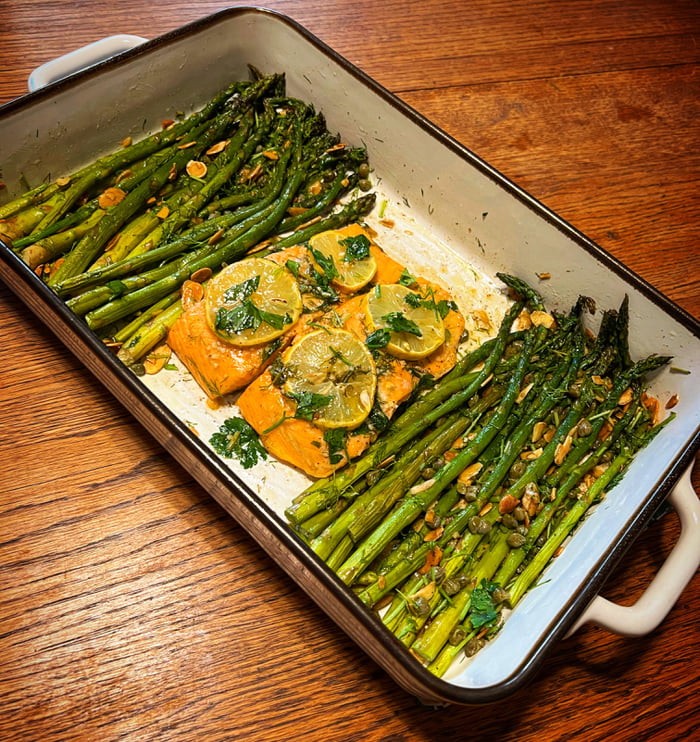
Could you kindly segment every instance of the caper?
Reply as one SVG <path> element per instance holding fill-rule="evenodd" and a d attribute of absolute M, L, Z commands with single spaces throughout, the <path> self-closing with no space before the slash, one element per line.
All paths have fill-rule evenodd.
<path fill-rule="evenodd" d="M 408 606 L 409 610 L 415 617 L 426 617 L 430 611 L 430 605 L 428 600 L 422 596 L 418 596 L 408 601 Z"/>
<path fill-rule="evenodd" d="M 483 641 L 476 638 L 471 638 L 465 645 L 464 650 L 464 654 L 468 657 L 472 657 L 480 650 L 483 645 Z"/>
<path fill-rule="evenodd" d="M 521 522 L 525 521 L 527 515 L 525 509 L 521 506 L 516 506 L 512 512 L 512 514 L 517 521 Z"/>
<path fill-rule="evenodd" d="M 449 596 L 455 595 L 460 589 L 458 582 L 455 578 L 451 577 L 447 577 L 442 583 L 441 588 L 444 593 Z"/>
<path fill-rule="evenodd" d="M 523 524 L 522 524 L 517 527 L 516 532 L 524 536 L 526 536 L 527 535 L 529 530 L 527 526 Z"/>
<path fill-rule="evenodd" d="M 136 363 L 130 366 L 131 371 L 137 376 L 143 376 L 146 374 L 145 367 L 143 363 Z"/>
<path fill-rule="evenodd" d="M 447 595 L 450 596 L 454 595 L 467 585 L 469 582 L 469 578 L 463 574 L 453 576 L 445 579 L 441 586 L 442 591 Z"/>
<path fill-rule="evenodd" d="M 526 538 L 523 534 L 517 532 L 513 532 L 506 537 L 506 542 L 510 548 L 518 548 L 524 545 Z"/>
<path fill-rule="evenodd" d="M 502 520 L 503 525 L 507 528 L 513 530 L 518 526 L 518 522 L 512 514 L 513 513 L 507 513 L 503 515 Z"/>
<path fill-rule="evenodd" d="M 375 484 L 382 476 L 382 472 L 376 469 L 375 470 L 371 470 L 366 474 L 365 478 L 368 485 L 371 486 Z"/>
<path fill-rule="evenodd" d="M 442 523 L 442 517 L 437 513 L 433 512 L 431 513 L 431 517 L 430 522 L 426 521 L 429 526 L 434 529 L 439 527 Z"/>
<path fill-rule="evenodd" d="M 575 382 L 568 387 L 567 392 L 571 398 L 577 399 L 581 396 L 582 388 L 582 384 L 579 382 Z"/>
<path fill-rule="evenodd" d="M 511 467 L 509 471 L 509 478 L 514 481 L 518 479 L 525 473 L 527 466 L 526 462 L 522 460 L 517 460 Z"/>
<path fill-rule="evenodd" d="M 592 432 L 593 428 L 590 422 L 586 419 L 582 419 L 577 425 L 576 432 L 578 437 L 586 437 Z"/>
<path fill-rule="evenodd" d="M 446 574 L 445 569 L 440 566 L 434 566 L 431 571 L 431 575 L 434 582 L 439 585 L 445 580 Z"/>
<path fill-rule="evenodd" d="M 458 626 L 451 633 L 449 637 L 448 641 L 450 645 L 455 646 L 461 643 L 466 637 L 466 632 L 463 628 Z"/>
<path fill-rule="evenodd" d="M 370 172 L 370 167 L 368 163 L 364 162 L 358 166 L 357 171 L 359 177 L 365 179 L 369 176 Z"/>
<path fill-rule="evenodd" d="M 477 535 L 483 535 L 487 533 L 491 530 L 492 526 L 487 520 L 479 516 L 474 516 L 468 520 L 468 528 L 471 533 Z"/>
<path fill-rule="evenodd" d="M 467 502 L 474 502 L 477 498 L 479 489 L 477 485 L 469 485 L 462 482 L 458 482 L 456 487 L 458 494 L 464 497 Z"/>
<path fill-rule="evenodd" d="M 436 469 L 431 466 L 427 466 L 420 470 L 420 474 L 422 478 L 426 480 L 431 478 L 436 474 Z"/>
<path fill-rule="evenodd" d="M 358 181 L 358 187 L 363 191 L 367 191 L 371 189 L 372 185 L 370 180 L 365 178 L 363 178 Z"/>
<path fill-rule="evenodd" d="M 510 598 L 510 593 L 505 589 L 499 586 L 494 589 L 492 593 L 492 598 L 495 603 L 498 604 L 508 601 Z"/>

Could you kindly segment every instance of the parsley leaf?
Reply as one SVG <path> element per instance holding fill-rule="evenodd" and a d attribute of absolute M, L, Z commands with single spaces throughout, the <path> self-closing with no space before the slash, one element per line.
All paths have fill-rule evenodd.
<path fill-rule="evenodd" d="M 417 282 L 416 278 L 411 274 L 409 273 L 407 269 L 404 269 L 400 277 L 399 278 L 398 283 L 407 287 L 411 287 L 411 286 L 416 284 Z"/>
<path fill-rule="evenodd" d="M 264 322 L 279 330 L 292 321 L 288 314 L 280 315 L 259 309 L 251 299 L 244 299 L 242 303 L 232 309 L 220 307 L 216 314 L 215 321 L 215 328 L 228 334 L 240 333 L 245 330 L 256 330 Z"/>
<path fill-rule="evenodd" d="M 329 449 L 329 460 L 331 464 L 339 463 L 343 458 L 341 454 L 345 448 L 345 430 L 341 428 L 335 429 L 328 429 L 324 431 L 323 438 L 327 444 Z"/>
<path fill-rule="evenodd" d="M 314 259 L 320 267 L 325 275 L 326 279 L 330 281 L 334 278 L 338 278 L 339 274 L 332 256 L 327 256 L 319 250 L 312 248 L 310 248 Z"/>
<path fill-rule="evenodd" d="M 295 400 L 297 405 L 295 417 L 306 420 L 312 421 L 314 412 L 328 405 L 333 398 L 329 395 L 325 395 L 307 391 L 302 391 L 297 393 L 289 393 L 289 396 Z"/>
<path fill-rule="evenodd" d="M 369 258 L 370 256 L 370 242 L 365 235 L 361 234 L 360 235 L 352 236 L 339 240 L 339 244 L 345 247 L 345 253 L 343 258 L 343 262 L 352 262 Z"/>
<path fill-rule="evenodd" d="M 218 432 L 213 434 L 210 439 L 210 443 L 217 454 L 227 458 L 237 458 L 245 469 L 249 469 L 262 460 L 267 459 L 267 453 L 261 443 L 255 431 L 244 419 L 237 417 L 225 419 Z"/>
<path fill-rule="evenodd" d="M 123 295 L 127 290 L 127 286 L 122 281 L 118 280 L 113 280 L 106 283 L 107 288 L 112 292 L 114 298 L 117 298 Z"/>
<path fill-rule="evenodd" d="M 409 307 L 416 308 L 424 304 L 423 298 L 418 294 L 411 292 L 404 297 L 404 300 Z"/>
<path fill-rule="evenodd" d="M 260 278 L 259 274 L 252 277 L 240 283 L 230 287 L 224 292 L 224 299 L 227 301 L 246 301 L 256 291 L 259 286 Z"/>
<path fill-rule="evenodd" d="M 437 306 L 437 311 L 440 317 L 444 319 L 451 310 L 457 311 L 458 308 L 456 303 L 452 300 L 443 300 L 438 301 Z"/>
<path fill-rule="evenodd" d="M 382 321 L 385 322 L 390 329 L 395 332 L 406 332 L 422 338 L 422 332 L 416 323 L 409 319 L 401 312 L 391 312 L 381 317 Z"/>
<path fill-rule="evenodd" d="M 369 349 L 378 349 L 386 347 L 390 339 L 391 331 L 385 328 L 380 328 L 368 335 L 366 339 L 366 344 Z"/>
<path fill-rule="evenodd" d="M 472 591 L 470 600 L 471 604 L 470 619 L 472 625 L 475 629 L 484 626 L 493 626 L 498 618 L 498 614 L 495 603 L 492 597 L 494 590 L 498 587 L 498 583 L 492 582 L 482 579 L 481 584 Z"/>

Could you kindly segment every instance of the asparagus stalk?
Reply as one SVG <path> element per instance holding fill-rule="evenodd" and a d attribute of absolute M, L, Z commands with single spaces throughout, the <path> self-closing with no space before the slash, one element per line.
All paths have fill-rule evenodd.
<path fill-rule="evenodd" d="M 496 364 L 501 358 L 508 339 L 513 322 L 522 309 L 522 304 L 516 302 L 505 315 L 495 341 L 481 371 L 474 377 L 457 381 L 451 378 L 438 385 L 396 420 L 385 434 L 360 457 L 331 478 L 320 480 L 305 490 L 285 512 L 291 523 L 300 523 L 332 503 L 355 482 L 398 451 L 408 442 L 442 416 L 466 403 L 478 390 L 491 373 Z M 455 386 L 463 385 L 461 391 L 455 394 Z"/>

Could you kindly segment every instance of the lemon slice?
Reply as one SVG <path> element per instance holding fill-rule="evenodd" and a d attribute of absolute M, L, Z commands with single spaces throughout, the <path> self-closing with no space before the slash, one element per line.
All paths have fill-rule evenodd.
<path fill-rule="evenodd" d="M 432 294 L 421 289 L 421 293 L 412 290 L 401 284 L 376 285 L 367 295 L 367 303 L 370 332 L 380 331 L 386 334 L 386 351 L 399 358 L 409 360 L 421 359 L 431 354 L 445 341 L 445 326 L 438 310 L 437 303 Z"/>
<path fill-rule="evenodd" d="M 211 328 L 219 337 L 235 345 L 248 346 L 268 342 L 285 333 L 298 319 L 302 311 L 302 298 L 296 279 L 287 268 L 265 258 L 247 258 L 226 267 L 208 282 L 205 297 L 206 318 Z"/>
<path fill-rule="evenodd" d="M 302 336 L 286 351 L 283 360 L 285 372 L 284 392 L 297 401 L 297 417 L 305 418 L 322 428 L 355 428 L 367 418 L 373 406 L 377 382 L 375 366 L 371 354 L 364 343 L 348 331 L 337 329 L 321 329 Z"/>
<path fill-rule="evenodd" d="M 377 270 L 376 260 L 369 250 L 370 242 L 364 234 L 349 236 L 340 231 L 330 230 L 314 235 L 309 241 L 314 264 L 323 271 L 328 279 L 335 285 L 347 291 L 357 291 L 371 281 Z"/>

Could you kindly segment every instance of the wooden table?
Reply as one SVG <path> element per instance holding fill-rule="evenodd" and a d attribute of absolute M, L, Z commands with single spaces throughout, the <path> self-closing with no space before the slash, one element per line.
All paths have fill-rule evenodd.
<path fill-rule="evenodd" d="M 0 567 L 0 737 L 3 741 L 112 740 L 519 740 L 681 740 L 698 735 L 700 578 L 695 578 L 661 627 L 646 639 L 627 640 L 588 626 L 554 650 L 531 685 L 494 707 L 435 710 L 423 707 L 399 688 L 328 620 L 217 505 L 4 288 L 0 287 L 1 446 Z M 270 0 L 268 6 L 286 13 L 555 210 L 696 317 L 700 317 L 698 237 L 700 164 L 700 6 L 693 0 L 474 0 L 470 1 Z M 49 59 L 114 32 L 154 36 L 226 6 L 215 2 L 122 0 L 118 2 L 5 0 L 0 17 L 0 103 L 23 94 L 30 70 Z M 668 516 L 644 533 L 604 593 L 623 603 L 635 601 L 678 535 L 674 516 Z"/>

